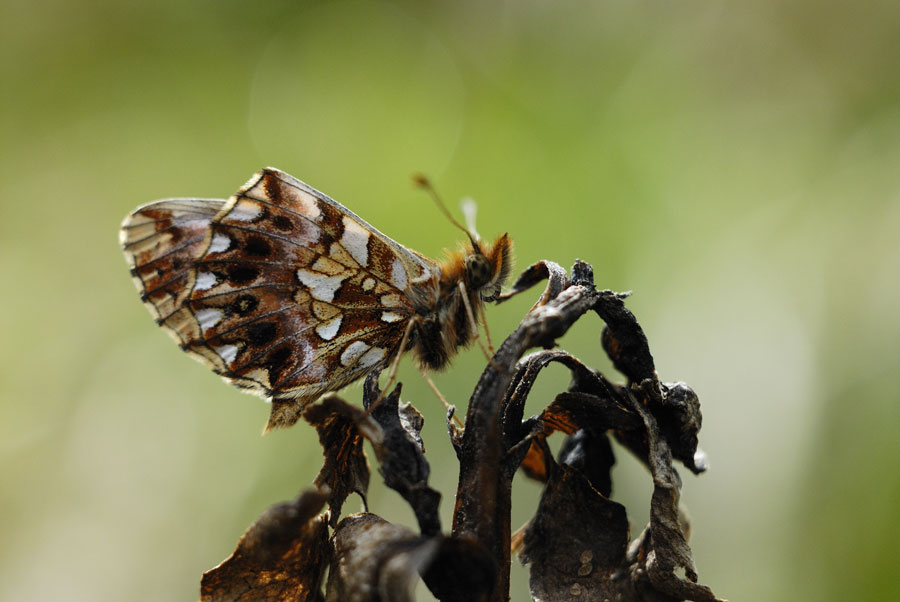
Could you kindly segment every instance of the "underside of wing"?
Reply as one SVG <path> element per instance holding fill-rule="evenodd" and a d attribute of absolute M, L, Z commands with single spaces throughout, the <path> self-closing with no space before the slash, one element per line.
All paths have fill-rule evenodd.
<path fill-rule="evenodd" d="M 250 180 L 209 223 L 209 242 L 196 264 L 191 296 L 186 304 L 198 330 L 184 345 L 185 350 L 200 358 L 234 385 L 274 400 L 269 427 L 291 425 L 305 406 L 325 392 L 335 390 L 386 364 L 397 351 L 414 310 L 407 293 L 413 280 L 437 282 L 437 265 L 402 248 L 337 203 L 283 173 L 267 169 Z"/>
<path fill-rule="evenodd" d="M 175 199 L 160 201 L 139 208 L 124 220 L 119 238 L 143 301 L 159 324 L 189 353 L 234 385 L 273 401 L 269 428 L 293 424 L 307 404 L 387 364 L 397 352 L 417 308 L 435 301 L 441 272 L 437 264 L 397 244 L 337 202 L 287 174 L 270 168 L 258 173 L 228 201 L 209 199 Z"/>
<path fill-rule="evenodd" d="M 205 250 L 211 221 L 227 202 L 219 199 L 171 199 L 154 202 L 139 208 L 125 218 L 120 231 L 120 242 L 134 280 L 143 301 L 159 325 L 168 331 L 179 344 L 184 345 L 199 333 L 192 315 L 185 305 L 193 285 L 195 263 Z"/>

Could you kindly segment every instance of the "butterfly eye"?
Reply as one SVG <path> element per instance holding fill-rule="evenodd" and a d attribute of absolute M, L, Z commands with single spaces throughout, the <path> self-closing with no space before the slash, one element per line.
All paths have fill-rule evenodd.
<path fill-rule="evenodd" d="M 489 283 L 492 278 L 492 271 L 491 266 L 486 257 L 480 253 L 476 253 L 466 256 L 466 273 L 469 286 L 474 290 L 480 289 Z"/>

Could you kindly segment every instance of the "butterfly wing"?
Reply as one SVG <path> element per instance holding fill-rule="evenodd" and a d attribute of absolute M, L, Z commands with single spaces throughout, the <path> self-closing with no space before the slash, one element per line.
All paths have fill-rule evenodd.
<path fill-rule="evenodd" d="M 268 428 L 291 425 L 298 418 L 303 407 L 325 392 L 335 390 L 388 363 L 398 349 L 406 327 L 414 312 L 413 295 L 437 295 L 439 269 L 434 262 L 407 250 L 322 193 L 284 173 L 270 168 L 255 175 L 208 221 L 205 240 L 197 245 L 203 249 L 179 283 L 183 286 L 168 308 L 180 318 L 168 328 L 176 331 L 183 348 L 236 386 L 274 400 Z"/>
<path fill-rule="evenodd" d="M 224 199 L 168 199 L 141 206 L 124 219 L 120 232 L 120 241 L 133 278 L 143 301 L 156 321 L 182 346 L 199 335 L 193 316 L 184 306 L 190 294 L 195 274 L 194 265 L 205 249 L 211 221 L 227 203 Z"/>

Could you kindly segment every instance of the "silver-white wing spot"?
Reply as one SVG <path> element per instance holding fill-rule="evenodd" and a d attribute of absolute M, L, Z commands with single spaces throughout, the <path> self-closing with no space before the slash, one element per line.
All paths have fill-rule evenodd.
<path fill-rule="evenodd" d="M 201 291 L 209 289 L 216 285 L 217 279 L 215 275 L 209 272 L 201 272 L 197 274 L 194 288 Z"/>
<path fill-rule="evenodd" d="M 333 339 L 338 333 L 342 321 L 342 317 L 340 315 L 327 322 L 319 324 L 316 328 L 317 334 L 324 340 L 329 341 Z"/>
<path fill-rule="evenodd" d="M 354 220 L 351 217 L 343 216 L 344 233 L 340 241 L 341 246 L 348 252 L 359 265 L 364 267 L 368 265 L 368 248 L 369 232 Z"/>
<path fill-rule="evenodd" d="M 395 258 L 392 264 L 391 274 L 390 279 L 392 284 L 401 291 L 406 289 L 408 282 L 406 270 L 403 264 L 399 258 Z"/>
<path fill-rule="evenodd" d="M 240 198 L 227 214 L 227 218 L 240 221 L 251 221 L 259 217 L 262 212 L 262 208 L 259 203 L 246 198 Z"/>
<path fill-rule="evenodd" d="M 224 317 L 224 313 L 222 310 L 215 308 L 203 308 L 196 312 L 195 316 L 202 330 L 206 330 L 214 326 Z"/>
<path fill-rule="evenodd" d="M 323 274 L 302 269 L 297 269 L 297 276 L 301 283 L 307 287 L 311 295 L 316 299 L 327 302 L 333 301 L 335 293 L 342 283 L 346 276 L 342 275 L 334 276 L 327 276 Z"/>
<path fill-rule="evenodd" d="M 229 344 L 227 345 L 219 346 L 214 348 L 215 352 L 228 364 L 232 363 L 236 357 L 238 351 L 238 347 L 234 345 Z"/>
<path fill-rule="evenodd" d="M 398 313 L 394 312 L 383 312 L 381 315 L 381 320 L 385 322 L 392 323 L 401 320 L 404 316 Z"/>
<path fill-rule="evenodd" d="M 371 347 L 366 343 L 362 341 L 355 341 L 346 347 L 342 353 L 340 359 L 342 365 L 349 366 L 353 364 Z"/>
<path fill-rule="evenodd" d="M 221 233 L 216 233 L 213 237 L 207 253 L 221 253 L 227 251 L 231 245 L 231 239 L 227 236 Z"/>
<path fill-rule="evenodd" d="M 386 353 L 384 349 L 377 347 L 372 347 L 360 358 L 359 362 L 362 366 L 369 367 L 374 366 L 384 358 Z"/>

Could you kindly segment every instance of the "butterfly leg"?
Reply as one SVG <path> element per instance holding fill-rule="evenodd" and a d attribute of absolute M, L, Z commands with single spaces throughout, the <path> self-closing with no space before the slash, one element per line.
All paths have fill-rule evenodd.
<path fill-rule="evenodd" d="M 474 333 L 475 339 L 482 350 L 488 362 L 493 363 L 492 358 L 495 352 L 488 338 L 488 346 L 487 348 L 481 338 L 477 321 L 476 320 L 468 297 L 467 290 L 464 283 L 460 281 L 458 286 L 470 325 Z M 487 334 L 487 324 L 484 320 L 485 330 Z"/>
<path fill-rule="evenodd" d="M 420 369 L 420 373 L 428 386 L 433 392 L 444 406 L 447 411 L 449 412 L 453 406 L 450 404 L 439 390 L 436 385 L 424 369 Z M 463 423 L 456 413 L 454 411 L 453 417 L 459 427 L 464 427 Z"/>
<path fill-rule="evenodd" d="M 484 331 L 487 347 L 492 357 L 496 353 L 492 343 L 487 321 L 483 303 L 478 305 L 479 314 L 479 318 L 484 326 Z"/>
<path fill-rule="evenodd" d="M 388 379 L 375 401 L 371 404 L 366 413 L 369 414 L 380 404 L 393 385 L 401 358 L 403 354 L 414 324 L 415 320 L 411 319 L 407 324 L 397 352 L 391 363 L 391 367 L 388 374 Z"/>

